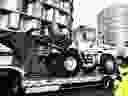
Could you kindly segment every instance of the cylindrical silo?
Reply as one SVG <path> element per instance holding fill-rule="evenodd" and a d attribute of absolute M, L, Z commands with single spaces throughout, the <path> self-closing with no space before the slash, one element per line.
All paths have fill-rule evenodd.
<path fill-rule="evenodd" d="M 117 46 L 121 47 L 125 46 L 128 42 L 128 5 L 122 4 L 118 5 L 120 4 L 114 4 L 116 5 L 112 5 L 107 8 L 104 8 L 98 15 L 98 32 L 104 33 L 103 34 L 104 42 L 108 44 L 113 44 Z"/>

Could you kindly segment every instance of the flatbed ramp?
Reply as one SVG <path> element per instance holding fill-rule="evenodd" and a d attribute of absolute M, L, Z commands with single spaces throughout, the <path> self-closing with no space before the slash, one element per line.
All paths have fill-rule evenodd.
<path fill-rule="evenodd" d="M 84 77 L 80 76 L 77 76 L 73 78 L 56 78 L 49 80 L 43 80 L 45 79 L 41 80 L 26 80 L 24 81 L 24 85 L 26 89 L 26 93 L 28 94 L 31 93 L 29 94 L 33 93 L 37 93 L 48 92 L 61 90 L 75 88 L 81 87 L 96 86 L 100 85 L 103 78 L 103 76 L 101 75 L 98 75 L 94 76 L 82 76 Z"/>

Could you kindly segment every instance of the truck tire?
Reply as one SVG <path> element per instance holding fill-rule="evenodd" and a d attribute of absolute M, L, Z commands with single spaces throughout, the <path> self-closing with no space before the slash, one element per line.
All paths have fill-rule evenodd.
<path fill-rule="evenodd" d="M 64 69 L 66 73 L 67 77 L 72 77 L 77 75 L 80 71 L 80 62 L 79 64 L 80 60 L 77 50 L 76 50 L 72 48 L 71 48 L 69 49 L 65 52 L 64 53 Z"/>
<path fill-rule="evenodd" d="M 45 64 L 46 62 L 46 67 L 48 71 L 49 74 L 50 72 L 50 75 L 57 75 L 55 74 L 59 71 L 57 70 L 60 69 L 57 63 L 58 57 L 61 55 L 57 53 L 51 53 L 47 56 L 49 57 L 46 57 Z"/>
<path fill-rule="evenodd" d="M 100 59 L 100 63 L 103 68 L 104 73 L 107 74 L 112 74 L 116 72 L 117 70 L 116 62 L 115 61 L 114 57 L 110 54 L 102 54 Z"/>
<path fill-rule="evenodd" d="M 128 56 L 126 56 L 125 61 L 126 64 L 128 64 Z"/>
<path fill-rule="evenodd" d="M 53 77 L 65 77 L 66 75 L 66 73 L 64 65 L 64 56 L 62 54 L 56 53 L 53 53 L 49 54 L 49 55 L 46 59 L 46 67 L 48 71 L 50 74 L 49 75 Z"/>
<path fill-rule="evenodd" d="M 78 73 L 79 69 L 78 62 L 77 64 L 78 61 L 75 55 L 72 54 L 72 51 L 68 51 L 70 50 L 63 52 L 61 53 L 63 54 L 53 53 L 49 54 L 49 55 L 46 59 L 46 66 L 49 73 L 50 71 L 51 75 L 59 77 L 70 77 L 74 76 Z M 69 64 L 70 61 L 71 63 L 72 59 L 74 63 L 75 61 L 75 65 L 72 66 L 75 68 L 71 69 L 73 68 L 69 68 L 69 66 L 65 66 Z"/>
<path fill-rule="evenodd" d="M 126 63 L 125 61 L 127 61 L 125 60 L 127 59 L 122 56 L 117 56 L 116 59 L 116 64 L 118 65 Z"/>

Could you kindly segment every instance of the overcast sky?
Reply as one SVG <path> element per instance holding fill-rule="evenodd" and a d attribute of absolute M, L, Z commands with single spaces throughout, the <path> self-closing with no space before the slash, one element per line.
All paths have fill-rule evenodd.
<path fill-rule="evenodd" d="M 113 4 L 114 3 L 127 3 L 128 5 L 128 0 L 74 0 L 74 15 L 73 13 L 74 20 L 74 24 L 73 24 L 75 28 L 78 24 L 86 25 L 90 25 L 96 27 L 96 16 L 101 10 L 109 5 Z"/>

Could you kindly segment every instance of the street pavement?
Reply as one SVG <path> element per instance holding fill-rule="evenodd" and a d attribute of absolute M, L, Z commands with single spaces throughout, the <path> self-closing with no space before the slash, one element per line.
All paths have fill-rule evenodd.
<path fill-rule="evenodd" d="M 61 91 L 55 92 L 44 93 L 36 94 L 31 94 L 27 96 L 112 96 L 112 89 L 110 88 L 106 89 L 96 88 L 92 87 L 94 88 L 83 88 L 73 89 Z"/>
<path fill-rule="evenodd" d="M 27 96 L 112 96 L 112 88 L 107 88 L 105 89 L 97 87 L 90 87 L 86 88 L 88 87 L 84 87 L 82 88 L 75 88 L 71 89 L 73 88 L 69 89 L 63 90 L 55 92 L 40 93 L 38 94 L 30 94 Z M 90 74 L 90 76 L 94 76 L 93 75 L 95 76 L 95 74 Z"/>

